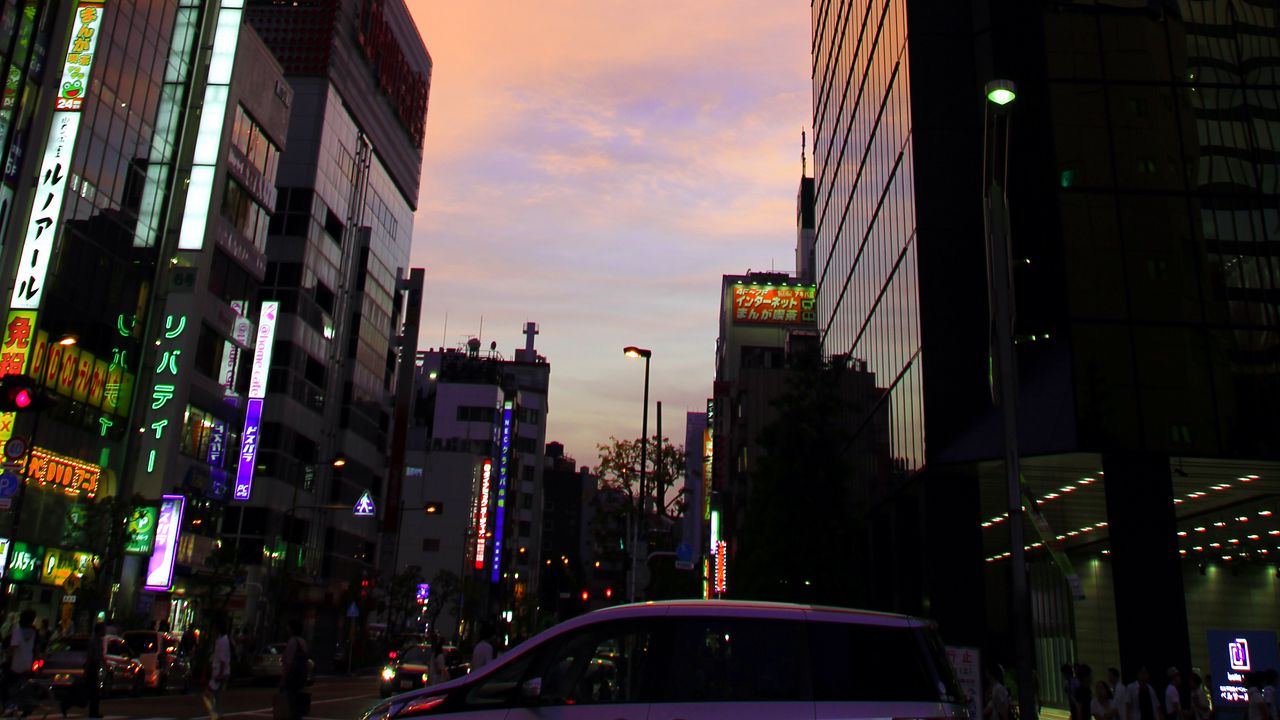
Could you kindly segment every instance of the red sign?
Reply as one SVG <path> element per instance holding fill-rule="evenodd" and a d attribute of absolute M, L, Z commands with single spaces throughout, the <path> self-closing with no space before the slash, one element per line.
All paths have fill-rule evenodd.
<path fill-rule="evenodd" d="M 390 100 L 403 126 L 413 140 L 416 147 L 421 148 L 424 140 L 428 92 L 427 80 L 409 64 L 394 34 L 392 27 L 384 16 L 383 0 L 365 0 L 360 27 L 359 41 L 374 68 L 381 90 Z"/>
<path fill-rule="evenodd" d="M 789 325 L 814 325 L 816 320 L 815 303 L 815 288 L 811 286 L 780 286 L 735 284 L 732 289 L 733 297 L 733 319 L 736 324 Z"/>

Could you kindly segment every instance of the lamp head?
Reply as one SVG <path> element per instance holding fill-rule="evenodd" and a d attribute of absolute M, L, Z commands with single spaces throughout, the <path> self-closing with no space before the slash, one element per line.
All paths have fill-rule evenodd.
<path fill-rule="evenodd" d="M 987 100 L 998 106 L 1005 106 L 1012 102 L 1016 99 L 1016 86 L 1012 81 L 1004 79 L 996 79 L 987 83 L 985 87 L 985 93 Z"/>
<path fill-rule="evenodd" d="M 59 340 L 57 344 L 68 347 L 76 345 L 79 339 L 74 335 L 66 335 Z"/>
<path fill-rule="evenodd" d="M 651 350 L 641 348 L 634 346 L 628 346 L 624 348 L 624 355 L 628 357 L 637 358 L 645 358 L 647 359 L 651 357 Z"/>

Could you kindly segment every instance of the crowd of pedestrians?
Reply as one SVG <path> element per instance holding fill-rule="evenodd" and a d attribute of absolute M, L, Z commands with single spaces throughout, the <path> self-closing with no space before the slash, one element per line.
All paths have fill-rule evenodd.
<path fill-rule="evenodd" d="M 1064 664 L 1061 668 L 1062 683 L 1068 699 L 1071 720 L 1213 720 L 1216 716 L 1213 703 L 1211 678 L 1192 671 L 1184 674 L 1178 667 L 1167 667 L 1163 689 L 1156 687 L 1146 666 L 1139 669 L 1132 683 L 1124 684 L 1119 669 L 1109 668 L 1104 679 L 1094 681 L 1092 668 L 1085 664 Z M 1275 670 L 1249 674 L 1246 678 L 1249 699 L 1247 720 L 1280 720 L 1280 708 L 1276 701 L 1277 674 Z"/>

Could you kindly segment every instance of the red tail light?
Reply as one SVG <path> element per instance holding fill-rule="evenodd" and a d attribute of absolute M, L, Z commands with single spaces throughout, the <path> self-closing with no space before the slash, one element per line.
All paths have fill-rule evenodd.
<path fill-rule="evenodd" d="M 394 651 L 390 651 L 389 655 L 389 659 L 393 660 L 396 659 L 397 655 L 397 651 L 392 650 Z"/>
<path fill-rule="evenodd" d="M 44 664 L 44 659 L 37 659 L 33 661 L 31 668 L 32 673 L 38 673 L 42 668 Z"/>

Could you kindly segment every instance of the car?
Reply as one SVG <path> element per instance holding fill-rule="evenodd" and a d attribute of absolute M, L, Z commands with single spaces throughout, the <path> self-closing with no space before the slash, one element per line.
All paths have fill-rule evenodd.
<path fill-rule="evenodd" d="M 287 643 L 280 642 L 266 645 L 254 656 L 251 668 L 252 677 L 257 680 L 279 681 L 284 673 L 283 660 Z M 307 676 L 306 683 L 310 686 L 314 681 L 314 661 L 308 656 L 307 663 Z"/>
<path fill-rule="evenodd" d="M 968 717 L 963 698 L 932 623 L 919 618 L 838 608 L 771 603 L 714 600 L 710 601 L 670 601 L 617 606 L 582 615 L 543 632 L 471 674 L 439 685 L 403 693 L 377 703 L 363 715 L 363 720 L 396 720 L 450 714 L 469 719 L 595 718 L 657 720 L 724 718 L 928 718 L 932 720 L 961 720 Z"/>
<path fill-rule="evenodd" d="M 36 674 L 36 678 L 51 689 L 57 698 L 72 691 L 77 684 L 83 681 L 84 669 L 90 637 L 82 635 L 67 637 L 51 642 L 46 650 L 42 665 Z M 136 696 L 141 694 L 147 684 L 143 665 L 125 640 L 120 636 L 108 635 L 102 639 L 104 650 L 103 663 L 97 680 L 101 696 L 108 696 L 118 691 L 124 691 Z"/>
<path fill-rule="evenodd" d="M 394 693 L 423 687 L 428 683 L 431 652 L 427 645 L 411 645 L 390 653 L 386 666 L 381 670 L 379 688 L 382 697 L 388 697 Z"/>
<path fill-rule="evenodd" d="M 192 685 L 189 661 L 179 649 L 181 639 L 179 635 L 168 632 L 149 630 L 136 630 L 123 632 L 122 637 L 132 650 L 143 667 L 146 688 L 162 694 L 166 689 L 175 688 L 184 693 L 188 692 Z"/>

